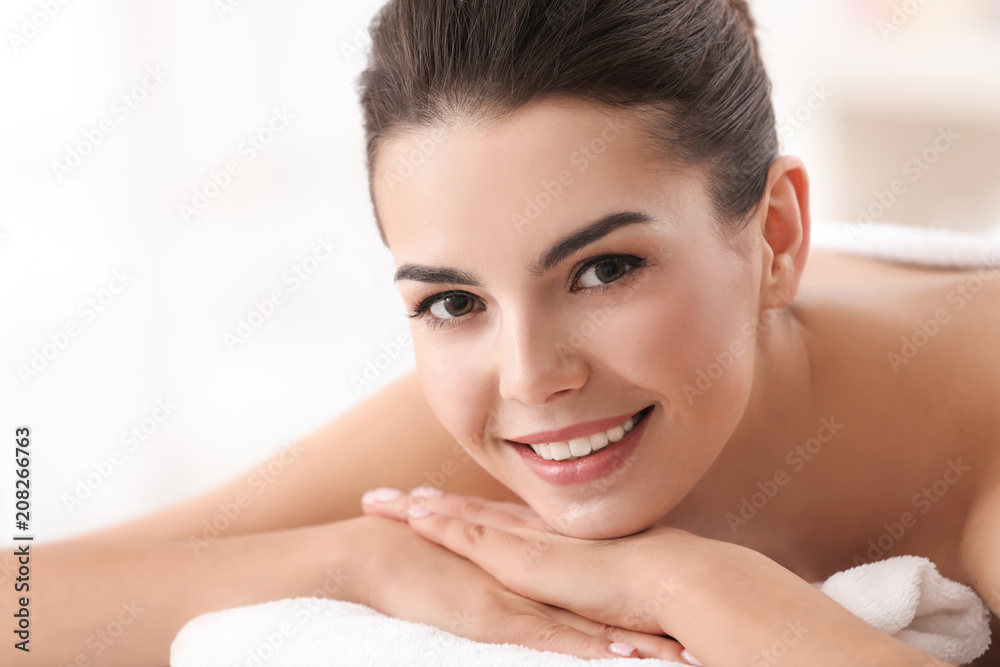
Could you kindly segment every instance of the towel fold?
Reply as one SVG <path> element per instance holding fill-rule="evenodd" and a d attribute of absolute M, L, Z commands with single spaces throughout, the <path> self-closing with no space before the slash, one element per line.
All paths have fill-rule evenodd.
<path fill-rule="evenodd" d="M 170 667 L 296 667 L 437 665 L 445 667 L 487 666 L 591 667 L 636 665 L 636 659 L 620 658 L 589 661 L 566 655 L 535 650 L 509 644 L 501 645 L 475 642 L 427 625 L 391 618 L 362 605 L 320 598 L 294 598 L 204 614 L 189 621 L 177 635 L 171 647 Z M 836 573 L 825 582 L 813 584 L 828 596 L 870 624 L 930 654 L 956 664 L 966 664 L 985 652 L 990 642 L 989 610 L 971 588 L 942 577 L 926 557 L 898 556 Z M 645 665 L 668 666 L 682 664 L 650 659 L 640 661 Z"/>
<path fill-rule="evenodd" d="M 966 664 L 984 653 L 990 644 L 989 610 L 972 588 L 942 577 L 932 562 L 922 557 L 904 555 L 862 565 L 834 574 L 822 584 L 815 584 L 821 591 L 856 615 L 875 627 L 927 653 L 956 664 Z"/>

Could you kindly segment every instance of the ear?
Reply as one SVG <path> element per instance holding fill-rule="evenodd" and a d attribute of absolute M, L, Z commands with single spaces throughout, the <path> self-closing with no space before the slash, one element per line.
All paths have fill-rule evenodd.
<path fill-rule="evenodd" d="M 795 156 L 780 156 L 769 169 L 765 194 L 761 200 L 759 228 L 764 243 L 759 244 L 761 254 L 762 268 L 760 303 L 762 309 L 781 308 L 791 303 L 796 293 L 807 259 L 809 247 L 810 224 L 808 176 L 803 161 Z"/>

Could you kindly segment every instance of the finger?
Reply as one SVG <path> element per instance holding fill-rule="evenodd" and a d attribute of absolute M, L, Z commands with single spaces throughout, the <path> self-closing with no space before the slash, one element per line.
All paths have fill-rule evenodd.
<path fill-rule="evenodd" d="M 479 639 L 480 641 L 514 643 L 541 651 L 549 651 L 572 655 L 585 659 L 592 659 L 630 657 L 639 657 L 639 653 L 634 645 L 623 642 L 617 642 L 591 635 L 559 622 L 532 615 L 515 614 L 505 617 L 500 624 L 496 625 L 496 637 Z"/>
<path fill-rule="evenodd" d="M 638 648 L 638 657 L 645 658 L 654 658 L 676 662 L 684 662 L 682 654 L 684 647 L 674 639 L 624 629 L 619 627 L 596 622 L 569 611 L 556 607 L 550 607 L 552 616 L 556 620 L 589 635 L 606 640 L 610 642 L 628 644 Z"/>
<path fill-rule="evenodd" d="M 540 555 L 557 546 L 561 536 L 537 531 L 527 532 L 523 535 L 506 528 L 483 524 L 446 514 L 428 513 L 428 507 L 435 506 L 443 499 L 434 499 L 409 509 L 409 526 L 422 537 L 474 562 L 503 584 L 521 595 L 538 601 L 560 606 L 560 600 L 553 598 L 553 591 L 558 591 L 568 586 L 577 591 L 578 599 L 583 590 L 578 586 L 579 581 L 565 581 L 566 577 L 573 578 L 572 567 L 562 568 L 556 573 L 542 571 L 534 565 Z"/>
<path fill-rule="evenodd" d="M 362 510 L 365 514 L 379 516 L 403 522 L 407 521 L 407 512 L 414 499 L 412 495 L 404 493 L 397 489 L 386 487 L 381 487 L 364 493 L 361 500 Z"/>
<path fill-rule="evenodd" d="M 524 528 L 551 532 L 534 512 L 526 506 L 513 503 L 501 503 L 477 497 L 453 495 L 445 495 L 441 497 L 416 499 L 414 504 L 436 514 L 446 515 L 481 524 L 509 530 Z"/>

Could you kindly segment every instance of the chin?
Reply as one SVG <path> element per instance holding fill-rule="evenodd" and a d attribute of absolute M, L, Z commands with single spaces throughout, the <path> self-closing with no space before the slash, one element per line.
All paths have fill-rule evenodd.
<path fill-rule="evenodd" d="M 563 506 L 559 507 L 547 506 L 535 508 L 547 525 L 557 532 L 565 536 L 581 539 L 600 540 L 612 539 L 624 537 L 644 531 L 656 524 L 662 518 L 658 513 L 648 512 L 629 512 L 628 503 L 622 502 L 610 507 L 590 508 L 577 504 L 569 507 Z"/>

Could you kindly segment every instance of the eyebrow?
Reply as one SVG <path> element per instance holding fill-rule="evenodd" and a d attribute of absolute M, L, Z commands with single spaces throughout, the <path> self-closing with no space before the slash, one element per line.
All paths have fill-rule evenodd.
<path fill-rule="evenodd" d="M 559 240 L 536 260 L 528 266 L 529 273 L 536 278 L 542 276 L 567 257 L 626 225 L 650 223 L 654 219 L 643 212 L 625 211 L 608 214 Z M 410 280 L 431 283 L 447 283 L 471 286 L 483 288 L 484 284 L 478 277 L 466 271 L 445 267 L 434 267 L 410 263 L 406 263 L 397 270 L 393 281 Z"/>
<path fill-rule="evenodd" d="M 431 267 L 410 263 L 401 266 L 395 274 L 394 281 L 409 280 L 431 283 L 452 283 L 483 288 L 483 283 L 472 274 L 465 271 L 443 267 Z"/>
<path fill-rule="evenodd" d="M 652 222 L 652 217 L 640 212 L 618 212 L 605 216 L 560 240 L 547 251 L 535 262 L 529 266 L 529 271 L 533 276 L 538 277 L 544 274 L 568 256 L 608 235 L 619 228 L 632 224 L 648 223 Z"/>

